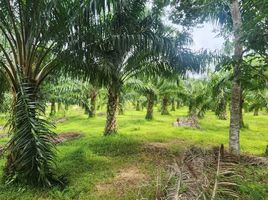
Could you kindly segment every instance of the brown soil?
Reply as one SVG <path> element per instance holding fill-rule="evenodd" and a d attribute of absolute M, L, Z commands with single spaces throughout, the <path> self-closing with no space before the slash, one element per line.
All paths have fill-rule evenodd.
<path fill-rule="evenodd" d="M 180 147 L 185 145 L 183 141 L 184 140 L 175 139 L 170 141 L 164 142 L 155 142 L 145 143 L 144 148 L 145 152 L 157 153 L 164 154 L 170 154 L 170 151 L 172 147 Z"/>
<path fill-rule="evenodd" d="M 56 136 L 55 141 L 54 140 L 55 144 L 60 144 L 67 141 L 71 140 L 76 139 L 82 136 L 80 133 L 72 132 L 65 132 L 67 133 L 62 133 Z"/>
<path fill-rule="evenodd" d="M 113 179 L 108 183 L 101 183 L 96 185 L 97 192 L 101 194 L 106 193 L 108 193 L 110 191 L 115 191 L 120 195 L 118 196 L 123 197 L 126 190 L 130 189 L 136 189 L 148 180 L 148 176 L 141 172 L 141 170 L 134 166 L 130 166 L 132 167 L 122 169 L 120 170 L 119 171 Z"/>

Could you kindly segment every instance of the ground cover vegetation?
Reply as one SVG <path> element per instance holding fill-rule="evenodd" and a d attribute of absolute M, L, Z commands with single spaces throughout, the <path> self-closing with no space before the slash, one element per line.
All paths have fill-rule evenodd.
<path fill-rule="evenodd" d="M 1 199 L 197 199 L 264 199 L 268 196 L 267 189 L 268 143 L 267 126 L 268 106 L 267 83 L 268 5 L 266 1 L 245 0 L 215 1 L 205 0 L 189 1 L 167 0 L 163 1 L 127 0 L 118 1 L 110 0 L 61 1 L 31 0 L 0 0 L 0 151 Z M 190 48 L 192 43 L 191 30 L 206 22 L 217 24 L 219 34 L 226 40 L 223 49 L 217 52 L 210 52 L 206 50 L 194 51 Z M 196 77 L 196 73 L 202 76 Z"/>

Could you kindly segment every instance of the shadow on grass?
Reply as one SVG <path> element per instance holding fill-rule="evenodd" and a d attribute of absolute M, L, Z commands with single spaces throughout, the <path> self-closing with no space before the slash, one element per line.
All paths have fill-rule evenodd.
<path fill-rule="evenodd" d="M 132 156 L 140 153 L 142 144 L 144 144 L 140 141 L 131 137 L 128 137 L 120 135 L 112 135 L 112 136 L 96 138 L 94 141 L 91 141 L 87 143 L 88 148 L 94 153 L 98 155 L 105 156 L 115 157 L 118 156 Z"/>
<path fill-rule="evenodd" d="M 81 177 L 83 173 L 87 173 L 91 171 L 100 171 L 109 169 L 109 165 L 110 163 L 109 159 L 108 159 L 104 157 L 100 157 L 93 154 L 88 150 L 86 149 L 86 145 L 82 147 L 78 148 L 73 151 L 65 153 L 65 155 L 59 159 L 58 160 L 58 167 L 60 171 L 59 173 L 62 173 L 66 175 L 69 180 L 75 178 Z"/>

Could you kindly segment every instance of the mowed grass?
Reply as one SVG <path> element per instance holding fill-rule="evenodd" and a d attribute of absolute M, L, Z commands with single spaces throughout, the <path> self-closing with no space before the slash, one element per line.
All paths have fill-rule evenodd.
<path fill-rule="evenodd" d="M 82 134 L 81 138 L 66 142 L 57 146 L 58 156 L 56 174 L 67 176 L 68 184 L 64 189 L 55 187 L 51 189 L 36 189 L 25 186 L 7 186 L 0 182 L 0 199 L 24 199 L 58 199 L 63 200 L 73 199 L 86 200 L 91 199 L 95 200 L 102 199 L 140 199 L 144 198 L 151 199 L 155 199 L 157 177 L 162 177 L 163 181 L 167 170 L 167 165 L 173 162 L 173 159 L 191 145 L 195 145 L 207 148 L 221 144 L 221 143 L 228 147 L 228 132 L 229 120 L 224 121 L 218 120 L 212 112 L 208 112 L 205 117 L 200 123 L 201 129 L 174 127 L 172 125 L 176 118 L 187 114 L 187 108 L 182 108 L 174 112 L 170 112 L 169 116 L 161 116 L 155 107 L 155 118 L 151 122 L 144 119 L 145 111 L 135 111 L 131 109 L 126 110 L 125 114 L 118 116 L 119 129 L 118 134 L 108 137 L 103 137 L 103 133 L 105 122 L 105 115 L 100 115 L 92 119 L 87 118 L 79 107 L 73 107 L 66 114 L 66 121 L 58 124 L 55 130 L 58 134 L 69 132 L 77 132 Z M 268 114 L 262 113 L 256 117 L 251 113 L 244 114 L 244 120 L 248 128 L 241 130 L 241 152 L 249 154 L 262 155 L 268 143 Z M 239 192 L 243 199 L 267 199 L 268 175 L 267 171 L 258 167 L 249 167 L 241 170 L 244 176 L 243 179 L 238 180 L 240 184 Z M 5 160 L 2 156 L 0 159 L 0 175 L 2 178 Z M 0 138 L 0 145 L 5 144 L 9 138 Z M 0 116 L 0 126 L 5 122 L 4 116 Z M 61 117 L 60 113 L 57 117 Z"/>

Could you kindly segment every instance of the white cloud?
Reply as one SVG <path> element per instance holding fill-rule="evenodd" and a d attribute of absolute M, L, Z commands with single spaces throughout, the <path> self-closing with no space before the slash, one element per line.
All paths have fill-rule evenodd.
<path fill-rule="evenodd" d="M 222 49 L 224 41 L 224 38 L 218 36 L 218 33 L 214 32 L 215 27 L 210 23 L 206 23 L 201 26 L 203 27 L 197 27 L 193 29 L 193 33 L 192 34 L 194 43 L 193 44 L 191 47 L 192 49 L 197 50 L 203 49 L 207 49 L 211 51 L 218 50 Z"/>

